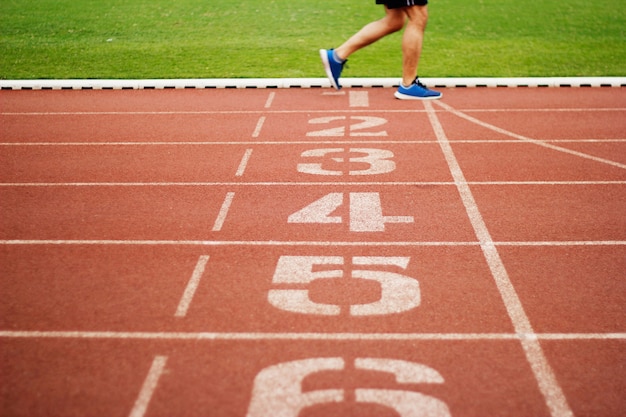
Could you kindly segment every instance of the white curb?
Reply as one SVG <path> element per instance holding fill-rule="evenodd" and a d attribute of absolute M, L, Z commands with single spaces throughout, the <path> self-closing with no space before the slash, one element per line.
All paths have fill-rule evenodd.
<path fill-rule="evenodd" d="M 238 79 L 147 79 L 143 80 L 87 79 L 45 80 L 0 80 L 0 89 L 4 90 L 77 89 L 166 89 L 245 88 L 330 88 L 330 84 L 327 78 L 278 78 Z M 419 78 L 423 83 L 430 87 L 448 88 L 463 87 L 626 87 L 626 77 L 529 77 L 525 78 Z M 400 82 L 400 78 L 341 78 L 341 84 L 345 87 L 397 87 Z"/>

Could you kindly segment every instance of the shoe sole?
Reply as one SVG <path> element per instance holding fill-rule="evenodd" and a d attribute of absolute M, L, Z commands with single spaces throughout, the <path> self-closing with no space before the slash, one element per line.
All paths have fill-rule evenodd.
<path fill-rule="evenodd" d="M 331 86 L 338 90 L 342 88 L 341 87 L 334 79 L 328 58 L 327 50 L 323 49 L 320 49 L 319 52 L 326 74 L 331 84 Z"/>
<path fill-rule="evenodd" d="M 395 98 L 402 100 L 436 100 L 441 98 L 443 94 L 440 94 L 436 96 L 426 96 L 422 97 L 409 95 L 401 93 L 397 90 L 394 94 Z"/>

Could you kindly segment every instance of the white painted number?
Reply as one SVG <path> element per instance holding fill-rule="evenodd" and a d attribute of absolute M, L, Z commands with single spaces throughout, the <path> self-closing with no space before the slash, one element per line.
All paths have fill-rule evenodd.
<path fill-rule="evenodd" d="M 247 417 L 265 417 L 269 416 L 286 417 L 297 417 L 303 409 L 319 404 L 338 403 L 346 400 L 345 389 L 331 389 L 303 392 L 302 387 L 304 379 L 313 374 L 326 371 L 341 371 L 346 368 L 345 359 L 336 358 L 312 358 L 282 363 L 265 368 L 255 378 L 253 388 L 252 397 L 248 410 Z M 355 389 L 355 398 L 357 403 L 379 404 L 393 410 L 401 417 L 425 417 L 429 416 L 450 417 L 449 407 L 439 399 L 409 390 L 367 389 Z M 357 358 L 354 364 L 356 369 L 361 370 L 391 373 L 398 384 L 442 384 L 445 380 L 437 371 L 425 365 L 401 360 L 376 358 Z"/>
<path fill-rule="evenodd" d="M 349 157 L 347 162 L 355 164 L 361 163 L 369 166 L 363 169 L 353 169 L 347 172 L 350 175 L 374 175 L 385 174 L 394 171 L 396 167 L 395 162 L 389 159 L 394 157 L 394 153 L 388 150 L 368 148 L 350 148 L 348 152 L 365 155 Z M 345 153 L 346 150 L 342 148 L 322 148 L 305 151 L 300 155 L 304 158 L 324 158 L 329 156 L 330 164 L 337 164 L 346 163 L 345 158 L 338 156 L 332 157 L 332 154 L 338 154 Z M 323 162 L 316 162 L 314 163 L 300 163 L 297 167 L 298 172 L 315 175 L 339 176 L 344 174 L 344 170 L 333 170 L 323 168 Z"/>
<path fill-rule="evenodd" d="M 291 288 L 271 289 L 268 293 L 268 300 L 271 305 L 282 310 L 302 314 L 325 315 L 340 315 L 340 306 L 315 302 L 310 299 L 308 289 L 303 289 L 302 286 L 311 284 L 314 280 L 325 279 L 342 278 L 344 261 L 343 257 L 329 256 L 280 256 L 272 281 L 275 286 L 291 285 L 299 288 Z M 353 257 L 352 262 L 356 268 L 351 273 L 351 278 L 376 281 L 380 285 L 381 291 L 380 300 L 366 304 L 356 304 L 349 307 L 350 316 L 361 316 L 384 315 L 405 312 L 419 306 L 421 302 L 421 297 L 419 283 L 416 279 L 393 272 L 381 270 L 386 267 L 395 267 L 403 270 L 407 268 L 410 257 Z M 336 265 L 337 269 L 313 271 L 324 265 Z"/>
<path fill-rule="evenodd" d="M 380 232 L 385 231 L 385 223 L 413 223 L 415 219 L 411 216 L 384 216 L 383 214 L 381 201 L 379 193 L 371 192 L 365 193 L 349 193 L 350 216 L 349 227 L 351 232 Z M 342 217 L 331 214 L 344 204 L 344 193 L 329 193 L 298 211 L 288 217 L 288 223 L 342 223 Z"/>
<path fill-rule="evenodd" d="M 346 136 L 346 131 L 348 131 L 348 135 L 353 137 L 360 136 L 387 136 L 386 130 L 374 131 L 374 129 L 387 123 L 387 120 L 383 118 L 370 116 L 328 116 L 308 120 L 310 124 L 335 125 L 339 125 L 324 129 L 308 132 L 306 136 L 313 137 L 339 137 Z M 344 122 L 349 120 L 350 125 L 346 126 Z"/>

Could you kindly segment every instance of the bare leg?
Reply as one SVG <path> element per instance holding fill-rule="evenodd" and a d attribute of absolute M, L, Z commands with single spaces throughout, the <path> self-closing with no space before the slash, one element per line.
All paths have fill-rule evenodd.
<path fill-rule="evenodd" d="M 403 75 L 402 77 L 404 86 L 409 86 L 414 80 L 417 75 L 417 70 L 422 49 L 424 34 L 428 18 L 427 6 L 412 6 L 402 9 L 408 18 L 408 22 L 403 34 L 402 44 L 403 60 Z"/>
<path fill-rule="evenodd" d="M 384 18 L 370 23 L 365 26 L 358 32 L 351 37 L 344 43 L 335 49 L 335 53 L 342 59 L 347 59 L 349 55 L 364 47 L 373 43 L 385 36 L 398 31 L 403 28 L 408 12 L 405 12 L 404 9 L 389 9 L 385 7 L 386 14 Z"/>

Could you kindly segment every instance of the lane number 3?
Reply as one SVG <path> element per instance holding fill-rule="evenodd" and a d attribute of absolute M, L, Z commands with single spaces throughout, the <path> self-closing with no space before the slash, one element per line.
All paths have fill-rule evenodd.
<path fill-rule="evenodd" d="M 344 170 L 323 168 L 330 166 L 348 163 L 352 164 L 352 169 L 348 171 L 348 175 L 377 175 L 389 173 L 395 170 L 396 166 L 395 162 L 390 159 L 394 157 L 394 153 L 388 150 L 371 148 L 349 148 L 349 154 L 357 154 L 346 159 L 342 155 L 347 151 L 343 148 L 324 148 L 320 149 L 314 149 L 306 151 L 301 154 L 301 158 L 313 159 L 320 158 L 322 162 L 308 162 L 298 164 L 297 168 L 298 172 L 308 174 L 316 175 L 337 176 L 344 175 Z"/>

